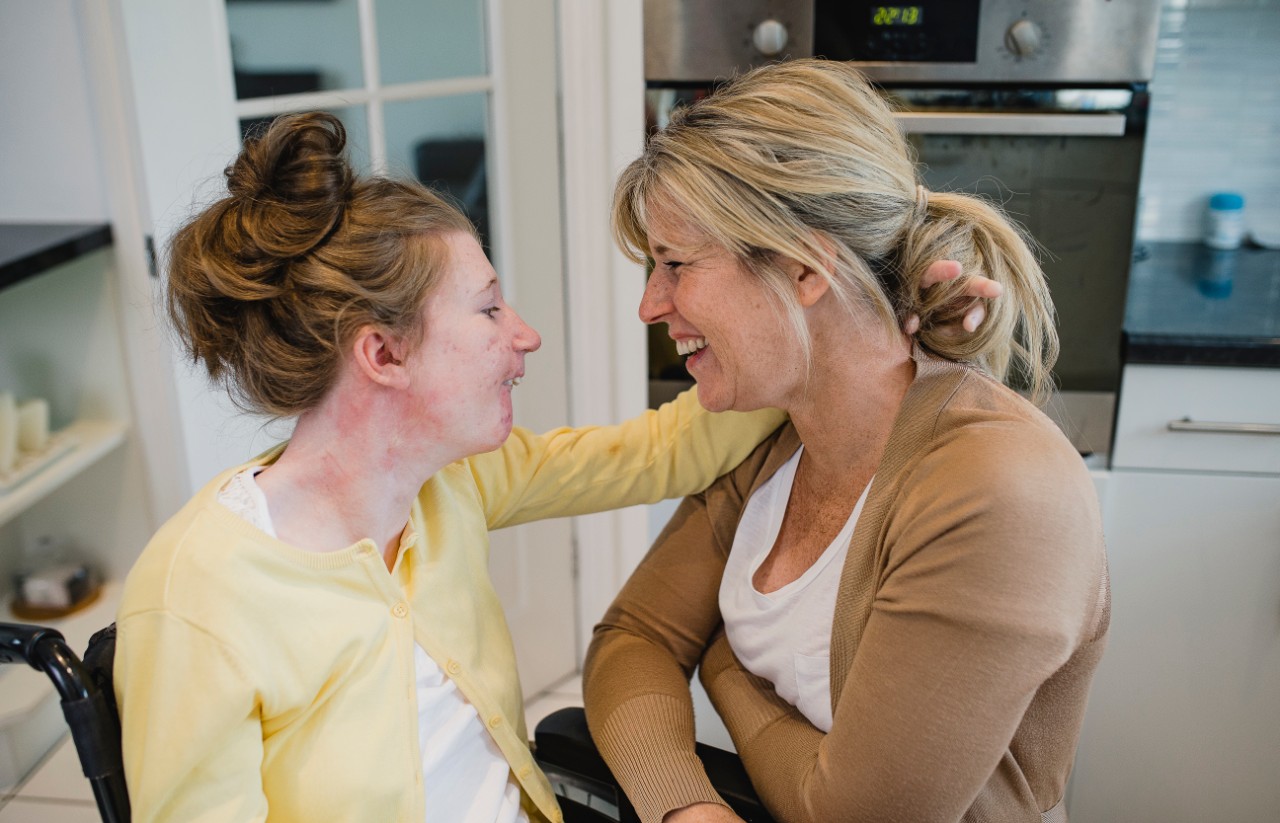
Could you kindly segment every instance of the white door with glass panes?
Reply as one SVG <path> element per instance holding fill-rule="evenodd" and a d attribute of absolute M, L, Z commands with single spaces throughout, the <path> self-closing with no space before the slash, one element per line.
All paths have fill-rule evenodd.
<path fill-rule="evenodd" d="M 139 222 L 161 251 L 177 225 L 221 192 L 223 169 L 239 149 L 243 134 L 286 112 L 322 109 L 336 114 L 346 125 L 352 158 L 364 170 L 418 178 L 449 193 L 480 227 L 508 299 L 542 335 L 542 349 L 527 360 L 527 380 L 516 392 L 516 424 L 542 430 L 568 421 L 561 232 L 561 183 L 557 117 L 555 0 L 109 0 L 79 0 L 87 37 L 94 38 L 100 85 L 116 96 L 135 169 Z M 514 635 L 525 693 L 533 694 L 576 670 L 571 525 L 564 519 L 493 533 L 491 569 Z M 288 427 L 241 414 L 186 363 L 176 363 L 173 374 L 140 376 L 145 381 L 175 383 L 188 486 L 172 499 L 183 499 L 223 468 L 244 460 L 288 434 Z"/>

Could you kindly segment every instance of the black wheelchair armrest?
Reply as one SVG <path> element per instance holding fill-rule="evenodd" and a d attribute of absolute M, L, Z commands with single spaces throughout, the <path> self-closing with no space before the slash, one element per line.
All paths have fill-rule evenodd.
<path fill-rule="evenodd" d="M 544 718 L 535 729 L 535 755 L 559 796 L 567 823 L 610 821 L 621 823 L 638 823 L 639 819 L 598 752 L 590 736 L 583 708 L 564 708 Z M 714 787 L 729 806 L 748 823 L 775 823 L 757 796 L 739 758 L 733 753 L 699 743 L 696 750 Z"/>

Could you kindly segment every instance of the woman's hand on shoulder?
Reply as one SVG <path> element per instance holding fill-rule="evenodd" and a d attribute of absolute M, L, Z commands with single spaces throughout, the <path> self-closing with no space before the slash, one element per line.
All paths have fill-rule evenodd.
<path fill-rule="evenodd" d="M 694 804 L 671 811 L 664 816 L 663 823 L 746 823 L 728 807 L 714 803 L 703 803 Z"/>
<path fill-rule="evenodd" d="M 986 310 L 984 301 L 997 298 L 1003 293 L 1003 285 L 984 276 L 974 274 L 966 285 L 965 297 L 974 304 L 963 312 L 962 319 L 955 333 L 973 333 L 985 318 Z M 951 260 L 939 260 L 931 264 L 921 281 L 921 288 L 926 289 L 934 285 L 958 278 L 963 272 L 961 263 Z M 920 317 L 913 313 L 908 315 L 903 324 L 903 331 L 910 336 L 919 330 Z"/>

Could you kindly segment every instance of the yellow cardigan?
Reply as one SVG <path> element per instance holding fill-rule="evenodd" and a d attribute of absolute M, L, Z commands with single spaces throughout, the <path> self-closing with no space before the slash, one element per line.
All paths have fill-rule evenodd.
<path fill-rule="evenodd" d="M 445 670 L 476 709 L 519 780 L 530 819 L 562 819 L 555 798 L 529 752 L 512 640 L 488 574 L 489 530 L 543 518 L 574 515 L 654 501 L 700 490 L 741 461 L 782 419 L 780 412 L 708 415 L 689 391 L 674 402 L 619 426 L 556 430 L 540 436 L 517 428 L 501 449 L 446 466 L 419 491 L 395 566 L 389 573 L 372 540 L 330 553 L 307 553 L 268 536 L 215 501 L 218 490 L 241 466 L 223 472 L 157 532 L 128 576 L 118 617 L 119 633 L 115 682 L 122 715 L 125 764 L 135 821 L 423 821 L 424 811 L 413 666 L 415 640 Z M 246 465 L 270 464 L 283 445 Z"/>

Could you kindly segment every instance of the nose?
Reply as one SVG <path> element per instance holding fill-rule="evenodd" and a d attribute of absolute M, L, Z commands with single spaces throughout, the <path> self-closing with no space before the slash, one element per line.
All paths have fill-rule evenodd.
<path fill-rule="evenodd" d="M 511 316 L 513 316 L 516 327 L 513 342 L 514 349 L 526 353 L 532 353 L 541 347 L 541 336 L 519 316 L 515 311 L 511 309 Z"/>
<path fill-rule="evenodd" d="M 648 278 L 639 308 L 640 319 L 647 324 L 652 324 L 660 322 L 662 318 L 673 311 L 672 295 L 674 291 L 674 275 L 664 267 L 659 265 L 655 267 Z"/>

